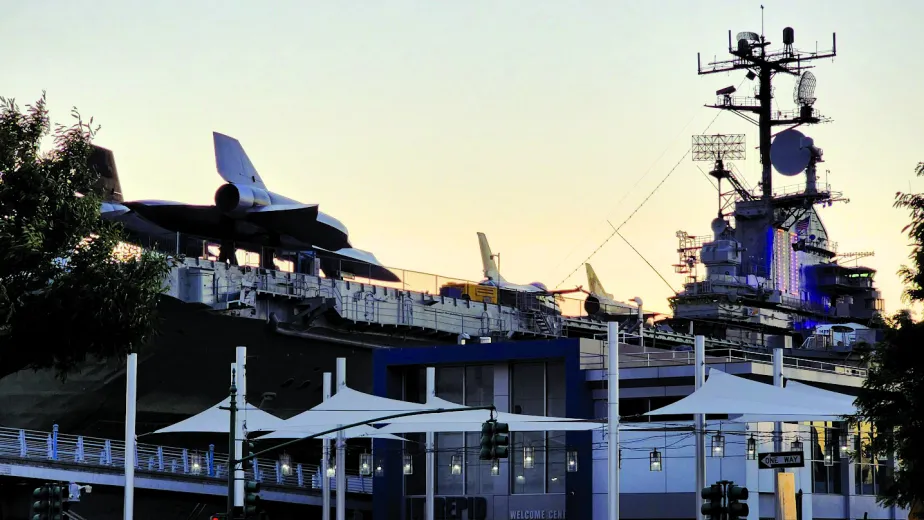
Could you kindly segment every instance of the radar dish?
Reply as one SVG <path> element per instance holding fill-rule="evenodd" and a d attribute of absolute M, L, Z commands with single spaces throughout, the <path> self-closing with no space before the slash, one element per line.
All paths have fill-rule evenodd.
<path fill-rule="evenodd" d="M 716 240 L 719 239 L 720 235 L 727 229 L 728 223 L 722 218 L 717 218 L 712 220 L 711 225 L 711 229 Z"/>
<path fill-rule="evenodd" d="M 816 77 L 809 71 L 805 71 L 800 77 L 796 85 L 794 92 L 794 102 L 801 106 L 812 106 L 816 100 L 814 96 L 814 92 L 816 84 Z"/>
<path fill-rule="evenodd" d="M 756 42 L 760 40 L 760 36 L 754 32 L 739 32 L 736 36 L 736 40 L 742 40 L 742 39 Z"/>
<path fill-rule="evenodd" d="M 792 176 L 797 175 L 806 169 L 811 159 L 811 152 L 809 148 L 803 146 L 804 134 L 794 129 L 789 129 L 781 132 L 776 136 L 771 144 L 770 155 L 771 163 L 776 170 L 781 174 L 787 176 Z"/>

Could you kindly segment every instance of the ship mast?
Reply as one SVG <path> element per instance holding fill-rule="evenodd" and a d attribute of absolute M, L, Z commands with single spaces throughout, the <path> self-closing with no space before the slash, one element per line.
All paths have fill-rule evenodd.
<path fill-rule="evenodd" d="M 772 107 L 772 79 L 778 73 L 798 76 L 814 66 L 809 65 L 813 60 L 836 57 L 836 34 L 832 34 L 832 47 L 830 51 L 816 52 L 807 52 L 794 49 L 794 30 L 787 26 L 783 31 L 783 49 L 775 51 L 767 50 L 771 43 L 762 35 L 751 32 L 738 32 L 733 45 L 732 32 L 728 33 L 728 51 L 734 58 L 728 60 L 716 61 L 703 65 L 699 52 L 697 56 L 699 75 L 712 74 L 737 70 L 747 70 L 746 77 L 750 80 L 757 80 L 758 88 L 754 98 L 733 96 L 737 89 L 733 85 L 717 91 L 717 102 L 709 107 L 730 111 L 759 126 L 759 148 L 762 167 L 762 199 L 769 214 L 773 195 L 770 150 L 773 126 L 812 124 L 828 120 L 817 113 L 810 104 L 804 104 L 796 110 L 773 112 Z"/>

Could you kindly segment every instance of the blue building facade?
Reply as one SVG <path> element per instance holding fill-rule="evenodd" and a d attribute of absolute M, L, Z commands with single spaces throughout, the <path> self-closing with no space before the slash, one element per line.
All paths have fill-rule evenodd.
<path fill-rule="evenodd" d="M 593 400 L 581 367 L 579 339 L 437 346 L 430 348 L 408 348 L 377 351 L 374 356 L 374 389 L 376 395 L 418 402 L 425 401 L 425 367 L 436 367 L 436 396 L 458 403 L 472 406 L 494 404 L 499 411 L 537 415 L 593 418 Z M 445 433 L 436 435 L 436 518 L 484 520 L 592 518 L 592 432 L 512 432 L 510 456 L 493 471 L 491 463 L 478 459 L 480 433 Z M 375 520 L 416 520 L 424 518 L 425 474 L 424 434 L 405 435 L 411 442 L 375 440 L 373 449 L 377 465 L 381 464 L 383 471 L 374 477 L 373 511 Z M 576 453 L 578 464 L 576 471 L 566 471 L 567 452 Z M 461 470 L 452 471 L 453 463 L 461 463 Z"/>

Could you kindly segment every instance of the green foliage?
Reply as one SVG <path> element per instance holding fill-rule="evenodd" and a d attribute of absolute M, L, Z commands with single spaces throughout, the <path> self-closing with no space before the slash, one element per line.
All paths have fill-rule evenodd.
<path fill-rule="evenodd" d="M 118 259 L 112 254 L 115 247 L 124 237 L 121 225 L 100 220 L 100 196 L 95 189 L 100 175 L 88 165 L 95 130 L 74 111 L 75 125 L 68 127 L 57 126 L 52 133 L 44 95 L 24 112 L 11 100 L 0 98 L 0 377 L 27 368 L 54 368 L 62 379 L 89 356 L 100 358 L 121 358 L 145 344 L 156 332 L 156 307 L 169 268 L 166 257 L 148 251 L 134 258 Z M 40 151 L 41 140 L 50 134 L 54 137 L 53 149 L 47 153 Z"/>
<path fill-rule="evenodd" d="M 924 356 L 921 349 L 924 344 L 924 323 L 915 322 L 909 311 L 901 311 L 887 321 L 884 341 L 861 353 L 869 365 L 868 376 L 855 403 L 862 419 L 873 424 L 876 432 L 870 444 L 868 455 L 883 460 L 895 457 L 899 462 L 893 476 L 880 491 L 879 499 L 882 504 L 909 507 L 914 503 L 924 500 L 924 488 L 920 485 L 924 480 Z M 913 303 L 924 301 L 924 194 L 909 194 L 897 193 L 894 206 L 911 211 L 911 222 L 904 228 L 912 242 L 911 265 L 901 267 L 899 274 L 906 285 L 904 295 L 907 301 Z M 916 169 L 917 175 L 924 176 L 924 163 L 919 163 Z"/>

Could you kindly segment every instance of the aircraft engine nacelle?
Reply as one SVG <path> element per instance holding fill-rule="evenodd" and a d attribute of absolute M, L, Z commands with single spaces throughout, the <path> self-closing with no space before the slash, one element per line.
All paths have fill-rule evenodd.
<path fill-rule="evenodd" d="M 597 315 L 601 310 L 601 304 L 600 300 L 596 296 L 588 295 L 584 303 L 584 307 L 586 312 L 591 316 Z"/>
<path fill-rule="evenodd" d="M 227 214 L 240 214 L 251 208 L 267 206 L 271 205 L 271 196 L 267 191 L 251 186 L 238 185 L 229 183 L 222 186 L 216 191 L 215 198 L 215 205 L 223 212 Z"/>

